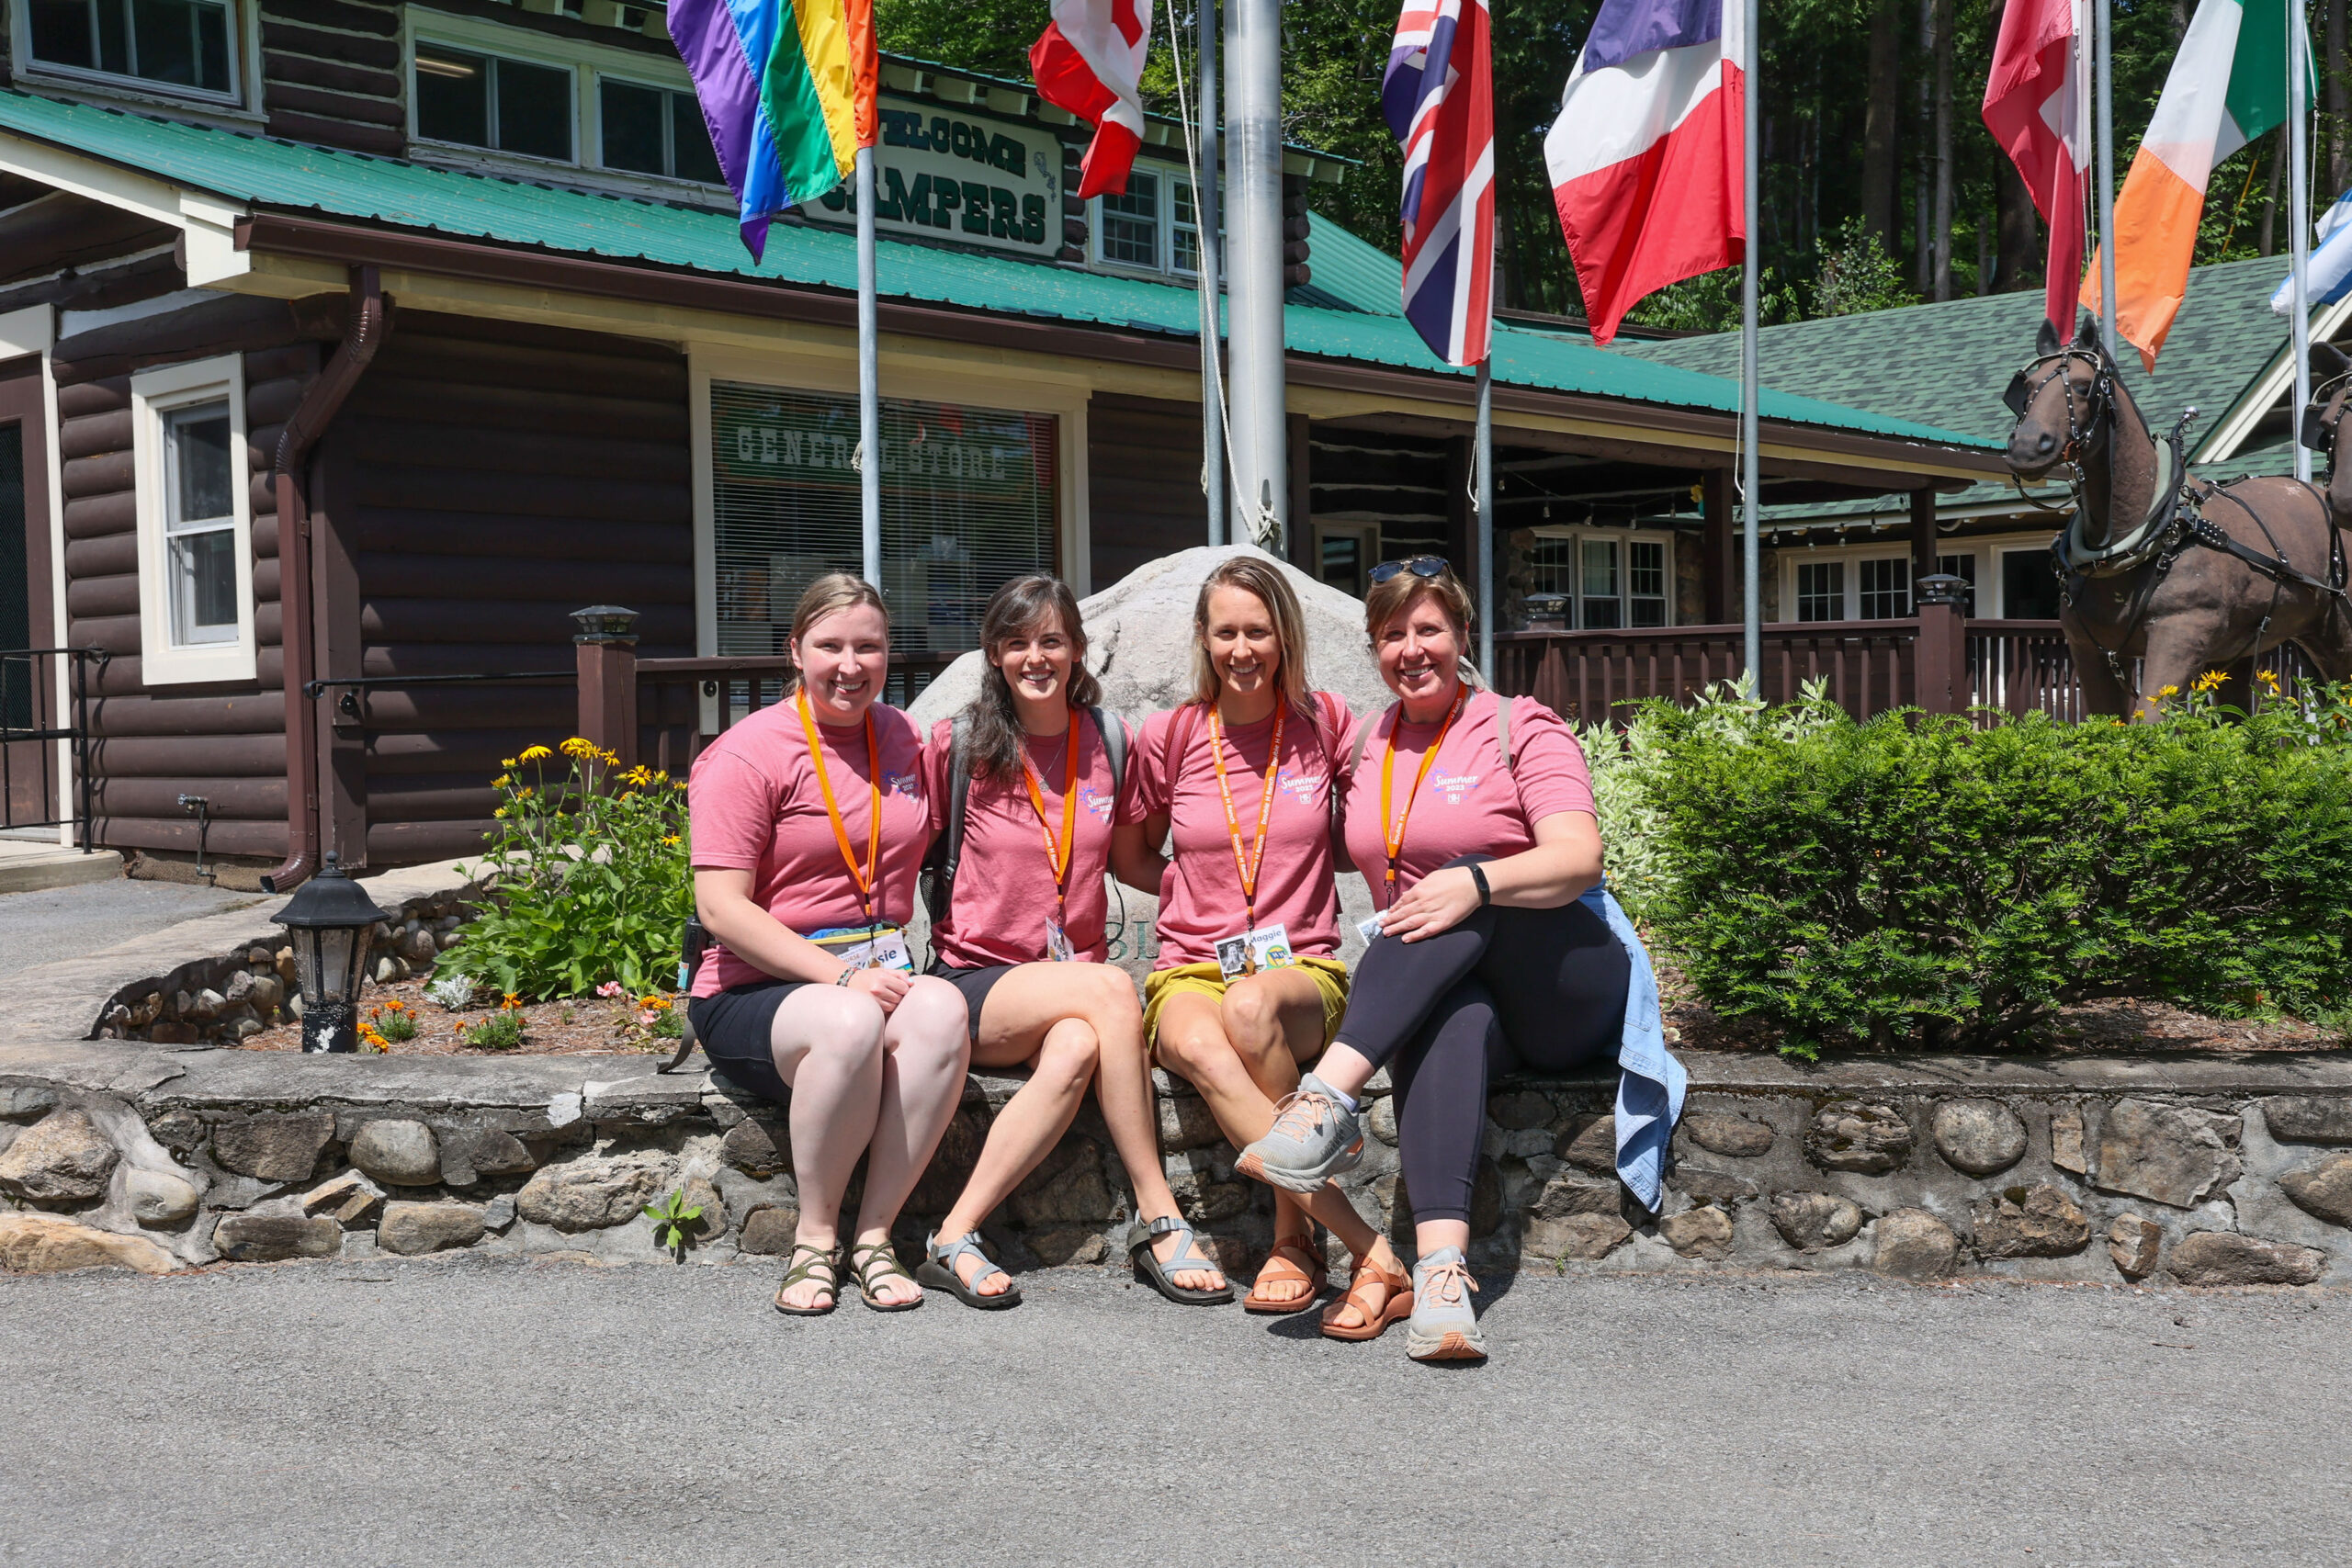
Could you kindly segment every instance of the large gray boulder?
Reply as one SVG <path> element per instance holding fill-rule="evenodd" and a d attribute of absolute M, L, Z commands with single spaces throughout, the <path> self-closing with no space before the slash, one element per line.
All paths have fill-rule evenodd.
<path fill-rule="evenodd" d="M 1090 644 L 1089 664 L 1104 686 L 1104 706 L 1139 725 L 1146 716 L 1190 698 L 1193 608 L 1201 582 L 1215 566 L 1232 556 L 1249 554 L 1277 564 L 1301 601 L 1307 639 L 1309 685 L 1342 695 L 1353 713 L 1377 712 L 1394 699 L 1381 681 L 1364 633 L 1361 601 L 1251 546 L 1202 547 L 1160 558 L 1080 604 Z M 978 694 L 984 663 L 980 652 L 973 650 L 956 661 L 917 697 L 910 714 L 924 728 L 959 710 Z"/>

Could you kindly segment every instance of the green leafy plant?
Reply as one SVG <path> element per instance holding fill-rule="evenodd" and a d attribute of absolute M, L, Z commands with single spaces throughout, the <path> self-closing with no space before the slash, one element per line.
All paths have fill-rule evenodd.
<path fill-rule="evenodd" d="M 2223 1017 L 2278 1011 L 2333 1020 L 2352 987 L 2352 731 L 2344 691 L 2269 703 L 2250 718 L 2206 701 L 2170 702 L 2153 723 L 1896 713 L 1858 723 L 1820 695 L 1770 708 L 1724 696 L 1686 708 L 1648 705 L 1623 743 L 1644 914 L 1682 970 L 1717 1011 L 1774 1023 L 1796 1051 L 1841 1040 L 1886 1047 L 1986 1048 L 2033 1038 L 2068 1002 L 2121 996 L 2164 1000 Z"/>
<path fill-rule="evenodd" d="M 528 748 L 494 782 L 497 823 L 482 867 L 491 893 L 459 944 L 443 956 L 437 972 L 536 1000 L 587 995 L 600 980 L 616 976 L 634 994 L 674 982 L 677 933 L 693 907 L 684 784 L 642 767 L 621 772 L 613 755 L 575 736 L 559 748 L 569 763 L 560 773 L 548 771 L 557 752 L 543 745 Z"/>
<path fill-rule="evenodd" d="M 516 1007 L 503 1007 L 477 1022 L 461 1028 L 459 1036 L 468 1045 L 494 1050 L 510 1050 L 520 1046 L 525 1041 L 525 1028 L 520 1010 Z"/>
<path fill-rule="evenodd" d="M 689 1226 L 698 1225 L 703 1214 L 702 1206 L 687 1204 L 684 1191 L 681 1188 L 659 1203 L 647 1205 L 643 1212 L 654 1220 L 656 1245 L 671 1251 L 674 1257 L 681 1258 L 695 1235 Z"/>
<path fill-rule="evenodd" d="M 367 1021 L 384 1040 L 393 1043 L 404 1043 L 415 1039 L 418 1029 L 414 1012 L 403 1002 L 396 998 L 370 1010 Z"/>

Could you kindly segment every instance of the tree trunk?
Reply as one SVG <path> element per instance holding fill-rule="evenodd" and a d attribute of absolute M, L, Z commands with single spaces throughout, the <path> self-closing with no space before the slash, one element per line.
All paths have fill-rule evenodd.
<path fill-rule="evenodd" d="M 2276 254 L 2274 243 L 2281 182 L 2281 170 L 2289 156 L 2286 142 L 2290 129 L 2282 125 L 2278 131 L 2281 146 L 2272 160 L 2258 232 L 2258 254 L 2267 258 Z"/>
<path fill-rule="evenodd" d="M 2346 96 L 2345 73 L 2346 0 L 2327 0 L 2324 22 L 2325 69 L 2324 74 L 2326 116 L 2325 153 L 2325 194 L 2330 200 L 2345 189 L 2346 182 Z"/>
<path fill-rule="evenodd" d="M 1900 77 L 1900 0 L 1880 0 L 1871 17 L 1868 48 L 1867 89 L 1860 212 L 1865 228 L 1891 250 L 1895 243 L 1894 221 L 1897 184 L 1898 91 Z"/>
<path fill-rule="evenodd" d="M 1953 132 L 1951 111 L 1952 39 L 1951 0 L 1935 0 L 1934 73 L 1935 161 L 1933 298 L 1939 301 L 1950 300 L 1952 292 Z"/>
<path fill-rule="evenodd" d="M 1996 153 L 1996 189 L 1999 207 L 1997 288 L 2004 293 L 2030 287 L 2042 259 L 2036 210 L 2023 180 L 2005 153 Z"/>
<path fill-rule="evenodd" d="M 1920 71 L 1916 92 L 1915 115 L 1918 145 L 1915 175 L 1914 210 L 1915 289 L 1923 296 L 1930 293 L 1933 278 L 1933 254 L 1931 215 L 1934 136 L 1931 69 Z M 1920 0 L 1919 33 L 1923 49 L 1933 51 L 1937 0 Z"/>

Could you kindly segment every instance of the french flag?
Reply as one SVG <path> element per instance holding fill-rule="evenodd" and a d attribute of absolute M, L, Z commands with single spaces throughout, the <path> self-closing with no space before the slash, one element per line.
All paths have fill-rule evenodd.
<path fill-rule="evenodd" d="M 1625 313 L 1645 295 L 1679 281 L 1740 262 L 1744 254 L 1742 15 L 1739 0 L 1605 0 L 1564 93 L 1561 108 L 1544 146 L 1556 205 L 1595 340 L 1610 343 Z"/>
<path fill-rule="evenodd" d="M 1452 366 L 1472 366 L 1486 360 L 1489 352 L 1495 205 L 1490 25 L 1486 0 L 1408 0 L 1400 16 L 1382 90 L 1384 114 L 1403 152 L 1403 310 L 1434 354 Z"/>
<path fill-rule="evenodd" d="M 1054 0 L 1049 25 L 1029 51 L 1034 77 L 1041 97 L 1097 127 L 1082 163 L 1078 197 L 1124 193 L 1146 128 L 1137 90 L 1147 55 L 1152 12 L 1151 0 Z"/>

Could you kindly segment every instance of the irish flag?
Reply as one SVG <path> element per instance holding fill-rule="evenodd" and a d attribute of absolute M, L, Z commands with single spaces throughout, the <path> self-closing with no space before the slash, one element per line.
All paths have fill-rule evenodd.
<path fill-rule="evenodd" d="M 772 216 L 829 193 L 852 175 L 856 151 L 876 141 L 876 62 L 870 0 L 671 0 L 668 27 L 693 80 L 723 174 L 737 197 L 742 239 L 757 262 Z"/>
<path fill-rule="evenodd" d="M 2202 0 L 2188 28 L 2154 116 L 2115 205 L 2116 323 L 2120 335 L 2136 346 L 2150 372 L 2183 300 L 2209 179 L 2215 165 L 2284 121 L 2288 111 L 2286 6 L 2273 0 L 2245 6 L 2237 0 Z M 2099 310 L 2099 266 L 2095 254 L 2085 284 L 2089 310 Z"/>

